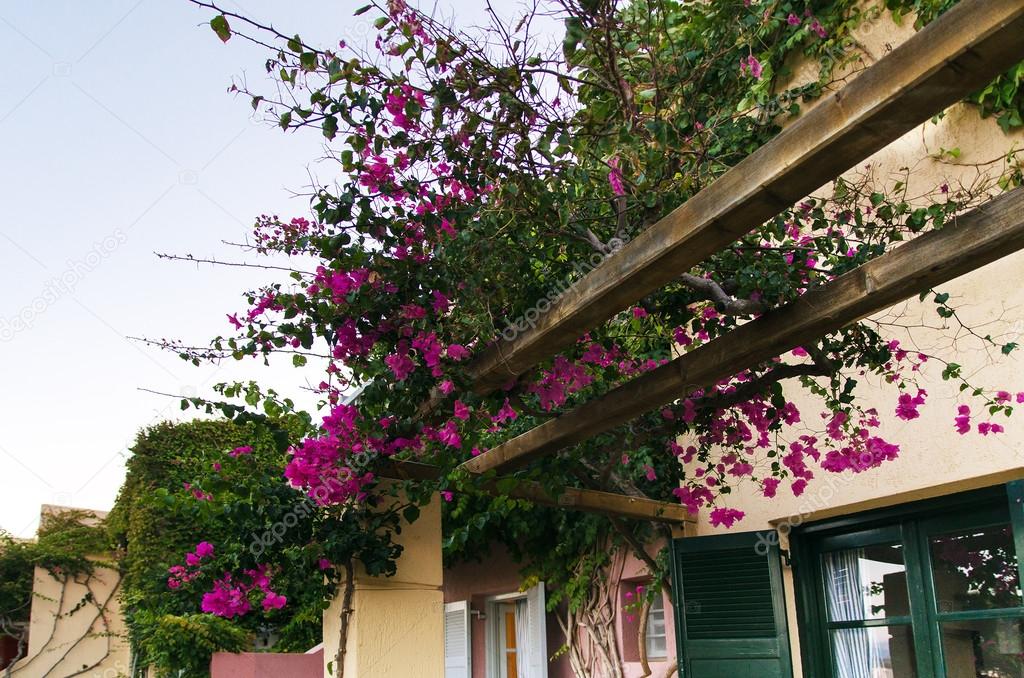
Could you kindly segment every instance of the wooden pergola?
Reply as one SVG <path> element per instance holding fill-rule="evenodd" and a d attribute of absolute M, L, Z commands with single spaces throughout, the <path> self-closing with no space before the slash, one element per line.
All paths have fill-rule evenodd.
<path fill-rule="evenodd" d="M 1024 0 L 964 0 L 875 64 L 681 206 L 634 239 L 572 287 L 533 326 L 510 341 L 500 337 L 472 363 L 473 389 L 484 395 L 573 344 L 583 334 L 663 286 L 954 103 L 982 87 L 1024 57 Z M 750 322 L 462 464 L 463 469 L 476 474 L 512 468 L 586 440 L 678 398 L 682 392 L 705 387 L 982 266 L 1024 248 L 1024 186 L 999 196 L 941 229 L 915 239 Z M 521 484 L 513 495 L 541 503 L 618 516 L 678 523 L 691 519 L 680 505 L 571 487 L 555 498 L 535 484 Z M 411 477 L 434 472 L 404 464 L 393 469 L 394 475 Z"/>

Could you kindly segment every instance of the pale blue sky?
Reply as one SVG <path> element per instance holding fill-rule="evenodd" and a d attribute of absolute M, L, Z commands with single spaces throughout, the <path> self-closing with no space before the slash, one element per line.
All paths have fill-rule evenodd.
<path fill-rule="evenodd" d="M 208 393 L 209 385 L 232 378 L 258 378 L 293 394 L 304 377 L 293 369 L 258 371 L 255 364 L 195 368 L 171 355 L 130 342 L 125 336 L 175 337 L 199 343 L 228 329 L 224 314 L 244 307 L 239 293 L 265 280 L 265 274 L 157 261 L 154 251 L 240 259 L 238 253 L 220 242 L 245 238 L 259 213 L 307 214 L 307 202 L 288 193 L 308 186 L 308 172 L 330 181 L 334 168 L 319 162 L 322 140 L 314 134 L 290 135 L 251 121 L 248 100 L 225 93 L 233 76 L 246 75 L 251 86 L 263 82 L 263 52 L 236 39 L 223 46 L 205 24 L 211 15 L 182 0 L 109 0 L 105 2 L 0 0 L 0 40 L 9 56 L 0 101 L 0 191 L 3 213 L 0 225 L 0 376 L 0 528 L 21 536 L 33 534 L 42 502 L 109 509 L 122 480 L 127 449 L 139 428 L 180 414 L 175 401 L 137 390 L 141 387 L 173 393 Z M 341 38 L 357 44 L 367 35 L 366 18 L 351 17 L 360 0 L 245 1 L 225 5 L 316 44 L 331 45 Z M 449 0 L 440 6 L 457 8 L 460 22 L 482 22 L 481 1 Z"/>

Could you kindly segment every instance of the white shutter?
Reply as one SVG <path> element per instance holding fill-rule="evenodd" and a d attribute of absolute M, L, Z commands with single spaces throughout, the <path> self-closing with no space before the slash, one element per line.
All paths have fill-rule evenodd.
<path fill-rule="evenodd" d="M 445 660 L 445 678 L 471 678 L 471 638 L 469 606 L 469 600 L 445 604 L 444 609 Z"/>
<path fill-rule="evenodd" d="M 528 678 L 548 678 L 548 660 L 546 640 L 546 625 L 545 592 L 544 583 L 541 582 L 527 591 L 527 616 L 529 621 L 528 642 L 527 674 Z"/>

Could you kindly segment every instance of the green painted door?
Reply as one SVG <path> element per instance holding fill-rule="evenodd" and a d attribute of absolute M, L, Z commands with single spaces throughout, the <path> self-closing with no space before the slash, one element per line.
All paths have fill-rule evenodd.
<path fill-rule="evenodd" d="M 676 539 L 673 544 L 674 576 L 673 589 L 680 674 L 683 678 L 791 678 L 792 672 L 777 538 L 774 532 L 749 532 L 743 533 Z"/>

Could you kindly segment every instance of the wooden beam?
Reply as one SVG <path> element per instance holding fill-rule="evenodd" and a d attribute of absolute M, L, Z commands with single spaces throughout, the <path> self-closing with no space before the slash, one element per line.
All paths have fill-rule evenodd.
<path fill-rule="evenodd" d="M 907 132 L 984 85 L 1024 57 L 1024 3 L 1020 0 L 964 0 L 854 79 L 841 90 L 825 98 L 801 118 L 702 191 L 642 233 L 572 287 L 529 327 L 510 340 L 500 337 L 469 365 L 476 393 L 485 394 L 574 343 L 579 336 L 663 286 Z M 435 396 L 423 409 L 428 411 L 439 398 Z"/>
<path fill-rule="evenodd" d="M 540 505 L 570 509 L 622 518 L 659 522 L 677 525 L 694 521 L 695 517 L 679 504 L 588 489 L 565 487 L 556 495 L 552 495 L 538 482 L 518 480 L 516 485 L 508 492 L 501 492 L 498 488 L 498 480 L 486 482 L 481 489 L 488 494 L 508 496 L 529 501 Z M 382 476 L 391 478 L 425 480 L 434 480 L 440 477 L 440 469 L 435 466 L 416 462 L 392 461 L 382 470 Z"/>
<path fill-rule="evenodd" d="M 671 402 L 696 389 L 706 387 L 804 344 L 812 343 L 824 335 L 1009 254 L 1024 248 L 1024 186 L 994 199 L 937 231 L 929 232 L 807 293 L 788 305 L 769 312 L 573 410 L 532 429 L 461 465 L 475 474 L 528 461 L 542 455 L 549 454 L 612 429 L 644 413 Z"/>

